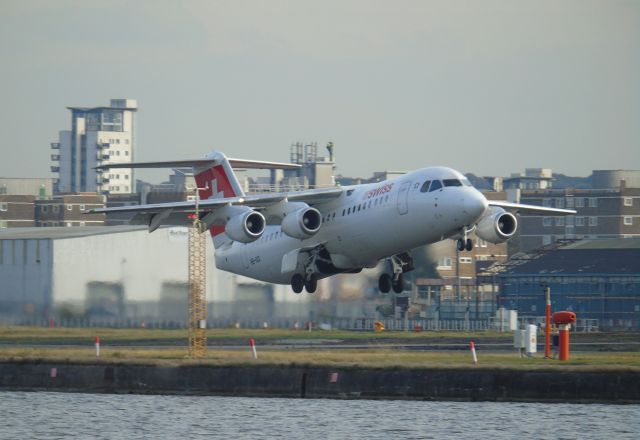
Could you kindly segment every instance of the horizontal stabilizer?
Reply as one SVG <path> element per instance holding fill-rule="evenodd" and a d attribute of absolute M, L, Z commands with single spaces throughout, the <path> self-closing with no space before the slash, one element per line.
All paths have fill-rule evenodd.
<path fill-rule="evenodd" d="M 101 165 L 94 168 L 97 170 L 102 170 L 116 168 L 183 168 L 187 167 L 208 168 L 217 164 L 216 160 L 206 159 L 201 159 L 170 161 L 148 162 L 114 163 Z M 228 161 L 232 168 L 241 169 L 299 169 L 300 165 L 288 163 L 239 159 L 233 159 L 229 158 Z"/>

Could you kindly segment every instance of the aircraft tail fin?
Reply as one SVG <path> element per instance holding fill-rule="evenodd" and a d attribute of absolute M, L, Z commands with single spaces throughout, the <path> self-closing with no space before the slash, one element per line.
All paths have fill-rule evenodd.
<path fill-rule="evenodd" d="M 198 187 L 198 193 L 200 200 L 235 197 L 243 197 L 244 193 L 236 176 L 228 160 L 224 154 L 219 152 L 214 152 L 205 157 L 212 161 L 205 165 L 194 166 L 194 175 L 196 183 Z M 219 247 L 230 241 L 224 233 L 225 229 L 224 225 L 217 225 L 215 224 L 210 226 L 209 230 L 215 247 Z"/>
<path fill-rule="evenodd" d="M 222 152 L 215 151 L 200 159 L 157 162 L 119 163 L 109 163 L 100 165 L 94 168 L 100 171 L 112 168 L 163 168 L 192 167 L 198 188 L 200 200 L 244 196 L 244 192 L 231 167 L 251 169 L 297 169 L 301 166 L 297 164 L 227 158 Z M 211 225 L 210 230 L 214 243 L 217 248 L 230 240 L 224 234 L 224 225 Z"/>

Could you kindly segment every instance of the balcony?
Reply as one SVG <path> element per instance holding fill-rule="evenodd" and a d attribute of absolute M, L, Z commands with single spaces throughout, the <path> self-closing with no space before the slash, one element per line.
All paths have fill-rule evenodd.
<path fill-rule="evenodd" d="M 54 161 L 59 161 L 60 159 L 60 155 L 58 154 L 52 154 L 51 156 L 51 160 Z"/>
<path fill-rule="evenodd" d="M 52 166 L 50 167 L 51 171 L 51 172 L 55 173 L 59 173 L 60 171 L 60 167 L 58 166 Z"/>
<path fill-rule="evenodd" d="M 107 184 L 111 181 L 110 180 L 108 177 L 102 177 L 98 179 L 98 183 Z"/>
<path fill-rule="evenodd" d="M 51 144 L 50 142 L 51 149 L 55 149 L 59 150 L 60 148 L 60 143 L 56 142 L 52 142 Z"/>
<path fill-rule="evenodd" d="M 100 149 L 106 149 L 110 148 L 110 144 L 108 143 L 97 143 L 97 148 Z"/>

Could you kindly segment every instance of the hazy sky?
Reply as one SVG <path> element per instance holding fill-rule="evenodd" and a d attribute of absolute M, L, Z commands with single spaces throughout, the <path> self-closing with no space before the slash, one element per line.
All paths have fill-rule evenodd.
<path fill-rule="evenodd" d="M 516 1 L 235 1 L 0 1 L 0 119 L 1 143 L 0 176 L 49 176 L 49 143 L 57 140 L 58 131 L 70 127 L 69 105 L 94 106 L 107 105 L 111 97 L 138 99 L 138 161 L 199 157 L 216 148 L 233 157 L 288 161 L 289 145 L 297 140 L 335 143 L 339 174 L 368 177 L 374 170 L 408 170 L 430 165 L 445 165 L 482 175 L 503 175 L 529 167 L 548 167 L 569 175 L 588 175 L 592 169 L 640 169 L 640 0 Z"/>

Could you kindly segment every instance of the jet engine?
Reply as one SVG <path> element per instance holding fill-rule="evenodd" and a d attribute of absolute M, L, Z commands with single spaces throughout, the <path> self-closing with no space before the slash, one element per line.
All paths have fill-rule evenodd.
<path fill-rule="evenodd" d="M 266 223 L 264 216 L 259 212 L 248 209 L 245 212 L 235 215 L 228 220 L 225 225 L 225 232 L 232 240 L 244 243 L 252 242 L 260 238 L 264 231 Z"/>
<path fill-rule="evenodd" d="M 475 233 L 480 238 L 488 242 L 495 244 L 501 243 L 506 241 L 514 235 L 517 229 L 517 220 L 514 215 L 500 208 L 493 208 L 489 214 L 483 217 L 477 225 Z"/>
<path fill-rule="evenodd" d="M 288 236 L 299 239 L 305 239 L 312 236 L 318 232 L 322 224 L 322 216 L 317 209 L 307 206 L 306 208 L 302 208 L 287 214 L 283 219 L 281 224 L 282 230 Z"/>

